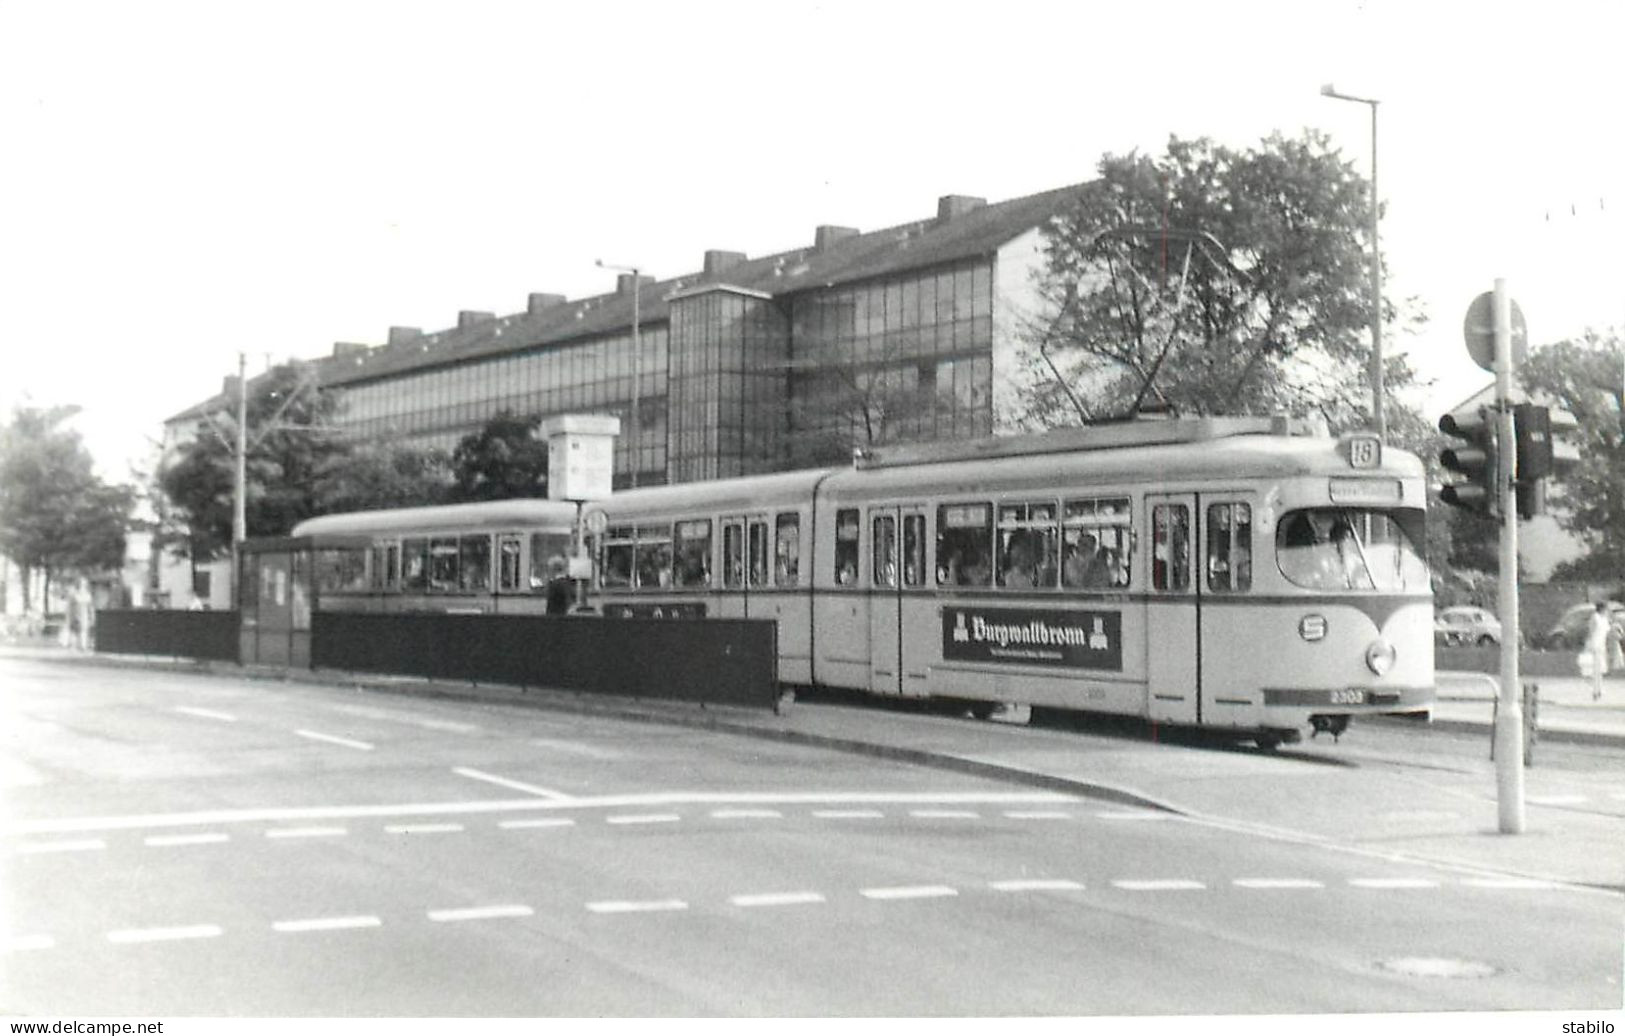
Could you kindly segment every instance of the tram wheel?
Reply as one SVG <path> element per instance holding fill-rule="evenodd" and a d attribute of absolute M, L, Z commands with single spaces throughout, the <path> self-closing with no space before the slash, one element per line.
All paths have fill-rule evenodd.
<path fill-rule="evenodd" d="M 1259 735 L 1254 739 L 1256 747 L 1262 752 L 1272 753 L 1279 749 L 1284 740 L 1278 735 Z"/>
<path fill-rule="evenodd" d="M 998 708 L 997 703 L 980 702 L 970 704 L 969 709 L 971 716 L 978 720 L 988 721 Z"/>

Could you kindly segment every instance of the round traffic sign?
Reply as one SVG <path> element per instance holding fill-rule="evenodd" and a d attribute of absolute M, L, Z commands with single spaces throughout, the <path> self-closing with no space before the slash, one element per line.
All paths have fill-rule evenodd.
<path fill-rule="evenodd" d="M 586 515 L 585 523 L 588 532 L 594 535 L 602 535 L 608 527 L 608 517 L 602 510 L 594 510 Z"/>
<path fill-rule="evenodd" d="M 1485 292 L 1476 297 L 1470 305 L 1464 320 L 1464 335 L 1469 356 L 1484 370 L 1493 372 L 1495 355 L 1494 330 L 1494 292 Z M 1519 366 L 1526 360 L 1528 348 L 1528 330 L 1524 317 L 1515 299 L 1510 302 L 1512 342 L 1511 347 L 1514 366 Z"/>

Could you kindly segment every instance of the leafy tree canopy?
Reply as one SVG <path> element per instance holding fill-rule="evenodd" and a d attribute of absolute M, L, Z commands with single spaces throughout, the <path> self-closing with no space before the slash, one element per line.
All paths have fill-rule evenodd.
<path fill-rule="evenodd" d="M 1046 264 L 1038 288 L 1050 317 L 1035 320 L 1026 335 L 1035 385 L 1026 398 L 1029 424 L 1054 425 L 1117 416 L 1137 399 L 1188 413 L 1291 413 L 1323 416 L 1334 430 L 1365 424 L 1369 415 L 1369 186 L 1320 134 L 1312 132 L 1297 140 L 1272 135 L 1257 150 L 1237 151 L 1208 141 L 1171 139 L 1164 155 L 1107 156 L 1076 209 L 1045 229 Z M 1415 377 L 1403 357 L 1390 350 L 1384 368 L 1389 390 L 1399 390 Z M 1384 302 L 1388 326 L 1421 319 L 1418 307 Z M 1046 375 L 1052 361 L 1065 386 Z"/>
<path fill-rule="evenodd" d="M 449 503 L 547 496 L 548 444 L 538 438 L 541 417 L 521 417 L 506 409 L 492 417 L 480 431 L 465 436 L 455 448 L 451 461 L 453 482 L 448 495 Z"/>
<path fill-rule="evenodd" d="M 318 487 L 323 514 L 386 508 L 413 507 L 445 502 L 450 491 L 451 476 L 449 460 L 443 451 L 417 448 L 385 441 L 355 443 L 348 452 L 330 458 L 320 475 Z"/>

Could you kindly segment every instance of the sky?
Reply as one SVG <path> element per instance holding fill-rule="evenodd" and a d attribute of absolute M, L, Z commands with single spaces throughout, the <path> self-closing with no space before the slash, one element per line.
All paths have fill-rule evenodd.
<path fill-rule="evenodd" d="M 1102 155 L 1161 151 L 1172 135 L 1251 149 L 1271 134 L 1323 130 L 1363 174 L 1371 170 L 1370 107 L 1321 97 L 1321 84 L 1380 101 L 1377 145 L 1386 295 L 1417 299 L 1431 319 L 1422 334 L 1387 338 L 1431 383 L 1412 401 L 1433 417 L 1492 380 L 1466 356 L 1461 321 L 1471 300 L 1505 277 L 1537 345 L 1625 322 L 1625 139 L 1618 59 L 1625 9 L 1619 2 L 1445 5 L 1375 2 L 1044 3 L 720 2 L 578 4 L 499 2 L 0 2 L 0 406 L 68 404 L 104 478 L 125 482 L 172 415 L 217 392 L 244 352 L 252 375 L 271 363 L 330 354 L 334 342 L 382 343 L 393 324 L 443 330 L 464 310 L 519 313 L 531 291 L 582 297 L 612 290 L 615 277 L 594 262 L 637 266 L 662 279 L 696 271 L 707 248 L 766 254 L 809 245 L 819 223 L 875 229 L 934 215 L 938 196 L 963 193 L 997 201 L 1092 179 Z"/>

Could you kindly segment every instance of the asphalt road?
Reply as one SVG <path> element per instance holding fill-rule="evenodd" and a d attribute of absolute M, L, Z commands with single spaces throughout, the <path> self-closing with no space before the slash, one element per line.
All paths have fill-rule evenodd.
<path fill-rule="evenodd" d="M 28 1016 L 701 1016 L 1289 1014 L 1618 1008 L 1622 923 L 1618 899 L 1575 887 L 1267 840 L 1230 826 L 805 746 L 616 719 L 366 693 L 340 688 L 0 659 L 5 824 L 0 843 L 0 1013 Z M 1203 750 L 1168 745 L 1170 768 Z"/>

